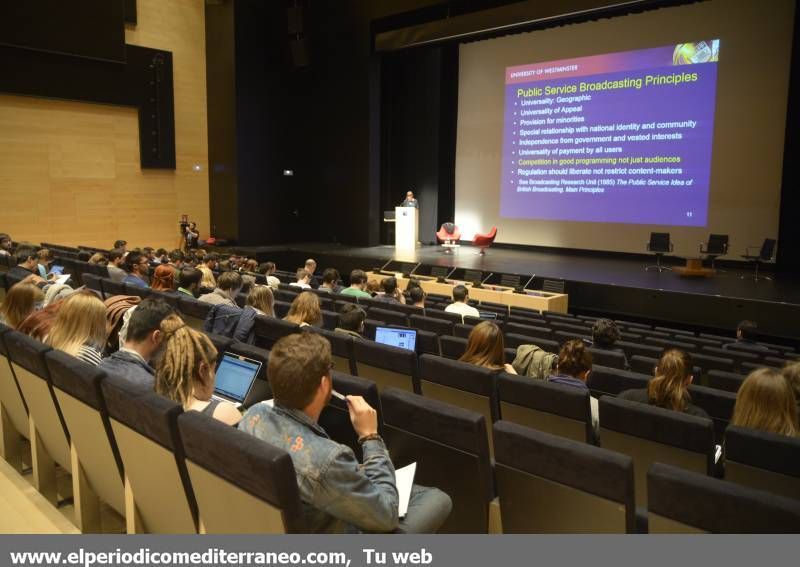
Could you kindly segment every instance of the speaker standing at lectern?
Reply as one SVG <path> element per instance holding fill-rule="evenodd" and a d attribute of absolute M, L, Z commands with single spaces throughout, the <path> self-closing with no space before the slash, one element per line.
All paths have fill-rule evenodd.
<path fill-rule="evenodd" d="M 405 207 L 410 207 L 419 208 L 418 202 L 414 195 L 412 191 L 407 191 L 405 199 L 400 206 Z"/>

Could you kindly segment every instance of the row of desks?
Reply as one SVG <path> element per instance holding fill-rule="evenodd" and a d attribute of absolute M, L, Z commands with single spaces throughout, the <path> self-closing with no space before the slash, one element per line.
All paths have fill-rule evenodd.
<path fill-rule="evenodd" d="M 568 295 L 541 291 L 526 290 L 525 293 L 514 293 L 513 288 L 493 285 L 484 285 L 480 288 L 475 288 L 472 283 L 448 279 L 446 283 L 438 283 L 435 278 L 423 276 L 414 276 L 419 282 L 425 292 L 452 297 L 452 290 L 457 285 L 465 285 L 469 290 L 469 295 L 472 299 L 506 305 L 510 307 L 519 307 L 545 311 L 568 313 Z M 368 278 L 380 281 L 389 277 L 395 276 L 401 290 L 405 290 L 410 279 L 398 274 L 383 272 L 378 273 L 368 272 Z"/>

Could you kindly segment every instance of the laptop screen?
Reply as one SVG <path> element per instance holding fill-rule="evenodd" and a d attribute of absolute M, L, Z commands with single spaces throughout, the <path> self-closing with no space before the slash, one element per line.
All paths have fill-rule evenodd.
<path fill-rule="evenodd" d="M 216 378 L 215 393 L 220 396 L 228 398 L 243 403 L 253 383 L 256 378 L 261 367 L 261 362 L 224 352 L 216 372 Z"/>
<path fill-rule="evenodd" d="M 498 314 L 494 312 L 486 311 L 479 310 L 479 315 L 481 319 L 487 319 L 496 320 L 498 316 Z"/>
<path fill-rule="evenodd" d="M 382 344 L 411 350 L 415 350 L 416 342 L 416 331 L 408 329 L 401 329 L 382 327 L 376 327 L 375 342 Z"/>

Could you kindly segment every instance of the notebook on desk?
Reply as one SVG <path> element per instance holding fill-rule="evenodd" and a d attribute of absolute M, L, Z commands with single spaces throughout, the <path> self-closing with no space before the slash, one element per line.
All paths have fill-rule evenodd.
<path fill-rule="evenodd" d="M 252 405 L 257 400 L 252 398 L 257 397 L 256 380 L 262 366 L 262 362 L 231 353 L 226 352 L 221 357 L 216 372 L 216 381 L 213 399 L 228 401 L 239 407 Z"/>

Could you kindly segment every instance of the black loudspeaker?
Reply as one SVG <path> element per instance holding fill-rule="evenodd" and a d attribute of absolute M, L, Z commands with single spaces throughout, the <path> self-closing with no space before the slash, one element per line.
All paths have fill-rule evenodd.
<path fill-rule="evenodd" d="M 300 35 L 304 33 L 304 11 L 302 6 L 289 6 L 287 9 L 287 20 L 288 34 L 293 35 Z"/>
<path fill-rule="evenodd" d="M 304 67 L 310 65 L 309 56 L 308 43 L 305 38 L 299 38 L 295 39 L 290 39 L 290 51 L 292 64 L 296 67 Z"/>

